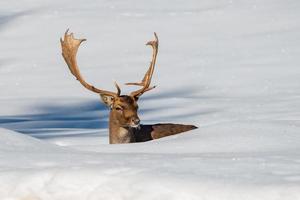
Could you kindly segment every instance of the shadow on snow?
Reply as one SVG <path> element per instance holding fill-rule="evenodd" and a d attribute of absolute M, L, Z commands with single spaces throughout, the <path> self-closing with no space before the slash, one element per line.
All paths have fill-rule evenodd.
<path fill-rule="evenodd" d="M 71 103 L 67 100 L 60 99 L 57 104 L 53 101 L 37 106 L 36 105 L 32 106 L 32 110 L 38 111 L 38 113 L 12 116 L 0 116 L 0 127 L 31 135 L 38 138 L 52 138 L 57 137 L 80 136 L 88 136 L 100 133 L 99 129 L 108 129 L 108 117 L 109 111 L 106 106 L 97 100 L 77 103 Z M 189 91 L 178 89 L 169 93 L 160 94 L 147 97 L 140 100 L 150 101 L 172 98 L 176 96 L 183 98 L 186 94 L 190 95 L 186 98 L 204 98 L 197 96 L 191 96 L 195 91 Z M 172 122 L 172 120 L 182 118 L 200 115 L 205 115 L 216 111 L 210 110 L 212 111 L 202 111 L 200 112 L 196 111 L 192 113 L 180 113 L 176 115 L 165 116 L 156 118 L 157 122 L 164 121 Z M 165 114 L 167 111 L 181 105 L 159 106 L 153 109 L 140 109 L 139 113 L 142 115 L 146 113 L 158 111 Z M 108 135 L 108 130 L 101 134 Z"/>

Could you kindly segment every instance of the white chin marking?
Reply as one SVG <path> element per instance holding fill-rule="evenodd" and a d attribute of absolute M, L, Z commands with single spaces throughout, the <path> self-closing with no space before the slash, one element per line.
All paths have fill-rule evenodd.
<path fill-rule="evenodd" d="M 138 125 L 131 125 L 131 128 L 139 128 L 140 127 L 139 123 Z"/>

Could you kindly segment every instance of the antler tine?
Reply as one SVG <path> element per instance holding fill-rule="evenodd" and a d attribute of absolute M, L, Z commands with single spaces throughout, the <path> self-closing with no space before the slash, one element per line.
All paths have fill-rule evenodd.
<path fill-rule="evenodd" d="M 158 51 L 158 47 L 159 41 L 156 33 L 154 31 L 155 40 L 147 42 L 146 45 L 150 45 L 152 48 L 153 49 L 152 60 L 150 63 L 150 65 L 141 82 L 139 83 L 126 83 L 126 85 L 134 85 L 143 86 L 142 88 L 131 93 L 131 96 L 133 96 L 137 98 L 139 98 L 142 94 L 155 88 L 157 86 L 154 86 L 150 87 L 150 85 L 156 61 L 156 59 Z"/>
<path fill-rule="evenodd" d="M 121 92 L 121 91 L 120 87 L 116 81 L 115 80 L 114 84 L 117 90 L 117 96 L 120 96 Z"/>
<path fill-rule="evenodd" d="M 68 28 L 64 35 L 64 39 L 60 39 L 62 51 L 62 55 L 69 68 L 70 71 L 83 86 L 87 89 L 96 93 L 107 95 L 114 97 L 115 97 L 119 96 L 121 91 L 119 86 L 116 84 L 117 89 L 118 91 L 117 93 L 109 91 L 99 89 L 87 83 L 83 78 L 80 73 L 79 68 L 77 64 L 77 60 L 76 57 L 78 49 L 80 45 L 83 41 L 86 41 L 86 39 L 75 39 L 73 35 L 73 33 L 68 34 L 69 29 Z"/>

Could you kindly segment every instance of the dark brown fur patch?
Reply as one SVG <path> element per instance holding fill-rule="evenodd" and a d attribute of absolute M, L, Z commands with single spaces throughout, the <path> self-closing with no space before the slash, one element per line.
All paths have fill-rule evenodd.
<path fill-rule="evenodd" d="M 135 138 L 136 138 L 136 142 L 143 142 L 168 136 L 174 135 L 185 132 L 195 129 L 199 128 L 197 126 L 191 125 L 176 124 L 166 123 L 168 124 L 163 124 L 145 125 L 141 125 L 140 129 L 133 129 Z"/>

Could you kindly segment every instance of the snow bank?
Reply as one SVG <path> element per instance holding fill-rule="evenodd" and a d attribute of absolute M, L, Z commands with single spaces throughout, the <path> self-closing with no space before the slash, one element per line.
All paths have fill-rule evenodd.
<path fill-rule="evenodd" d="M 300 199 L 300 130 L 299 39 L 299 1 L 293 0 L 287 2 L 263 0 L 257 1 L 235 0 L 148 1 L 133 0 L 121 1 L 61 0 L 57 1 L 12 0 L 0 2 L 0 79 L 0 200 L 36 200 L 163 199 L 185 199 L 272 200 L 277 199 L 291 200 Z M 70 74 L 61 56 L 59 40 L 68 27 L 80 37 L 89 39 L 80 49 L 78 61 L 83 75 L 88 81 L 104 89 L 113 89 L 113 78 L 120 83 L 138 80 L 145 73 L 151 53 L 143 44 L 153 37 L 152 33 L 156 31 L 160 39 L 160 49 L 153 83 L 159 87 L 140 98 L 140 117 L 144 123 L 172 122 L 195 124 L 201 128 L 187 133 L 141 144 L 108 145 L 107 115 L 108 111 L 99 101 L 99 97 L 83 89 Z M 125 94 L 133 88 L 123 87 Z"/>

